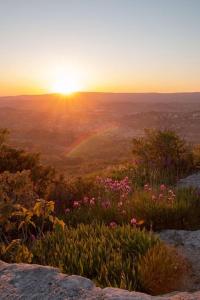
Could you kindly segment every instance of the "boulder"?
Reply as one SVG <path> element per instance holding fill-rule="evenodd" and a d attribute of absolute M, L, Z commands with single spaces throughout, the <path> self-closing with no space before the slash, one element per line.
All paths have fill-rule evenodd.
<path fill-rule="evenodd" d="M 1 261 L 0 264 L 0 299 L 3 300 L 46 300 L 81 300 L 85 299 L 92 300 L 146 300 L 154 299 L 161 300 L 179 300 L 183 299 L 194 300 L 200 299 L 200 292 L 189 293 L 185 292 L 178 292 L 163 296 L 158 296 L 154 297 L 143 293 L 135 292 L 130 292 L 125 290 L 114 288 L 105 288 L 103 289 L 96 287 L 92 281 L 83 277 L 75 275 L 70 276 L 63 274 L 56 268 L 31 264 L 8 264 Z"/>

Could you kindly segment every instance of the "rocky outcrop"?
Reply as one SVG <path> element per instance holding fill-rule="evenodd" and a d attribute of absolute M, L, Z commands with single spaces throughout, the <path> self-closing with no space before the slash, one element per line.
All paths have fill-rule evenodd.
<path fill-rule="evenodd" d="M 22 264 L 8 264 L 0 261 L 0 300 L 15 300 L 69 300 L 81 300 L 85 299 L 92 300 L 146 300 L 154 299 L 170 300 L 179 300 L 184 299 L 193 300 L 200 299 L 200 292 L 190 293 L 173 293 L 168 295 L 153 297 L 146 294 L 135 292 L 129 292 L 125 290 L 110 288 L 103 289 L 96 287 L 92 281 L 86 278 L 74 275 L 70 276 L 60 273 L 58 269 L 45 266 Z"/>

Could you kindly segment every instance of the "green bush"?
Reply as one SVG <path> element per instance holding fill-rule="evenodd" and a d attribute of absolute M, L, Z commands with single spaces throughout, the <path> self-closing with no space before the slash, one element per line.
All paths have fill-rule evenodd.
<path fill-rule="evenodd" d="M 158 243 L 159 239 L 151 233 L 134 229 L 130 226 L 125 226 L 113 228 L 92 224 L 94 225 L 78 225 L 77 228 L 66 228 L 64 231 L 60 230 L 48 234 L 43 238 L 35 242 L 32 251 L 34 257 L 33 262 L 58 267 L 67 274 L 76 274 L 88 277 L 101 286 L 111 286 L 129 289 L 136 289 L 138 284 L 136 270 L 135 268 L 138 257 L 145 254 L 149 248 Z"/>
<path fill-rule="evenodd" d="M 185 175 L 194 170 L 194 158 L 193 154 L 192 149 L 189 144 L 187 144 L 185 140 L 181 139 L 176 133 L 170 130 L 166 130 L 162 131 L 158 130 L 145 130 L 145 137 L 134 138 L 133 143 L 133 151 L 134 157 L 138 166 L 138 174 L 142 174 L 149 178 L 148 182 L 153 181 L 151 180 L 157 181 L 161 180 L 160 183 L 166 182 L 167 180 L 172 183 L 181 177 Z"/>

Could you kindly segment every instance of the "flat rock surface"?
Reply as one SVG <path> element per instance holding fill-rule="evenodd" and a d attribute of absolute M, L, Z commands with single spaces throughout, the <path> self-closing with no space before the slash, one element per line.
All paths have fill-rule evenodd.
<path fill-rule="evenodd" d="M 159 299 L 165 300 L 169 299 L 176 300 L 187 299 L 193 300 L 200 299 L 200 292 L 189 293 L 185 292 L 178 292 L 163 296 L 154 297 L 146 294 L 135 292 L 131 292 L 124 290 L 113 288 L 108 288 L 102 289 L 95 286 L 89 279 L 74 275 L 70 276 L 60 273 L 58 269 L 46 266 L 23 264 L 8 264 L 0 261 L 0 299 L 13 300 L 64 300 L 71 299 L 82 300 L 86 299 L 91 300 L 141 300 Z"/>

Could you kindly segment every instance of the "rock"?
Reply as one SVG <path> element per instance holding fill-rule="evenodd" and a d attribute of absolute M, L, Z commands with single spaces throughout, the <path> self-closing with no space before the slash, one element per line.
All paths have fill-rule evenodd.
<path fill-rule="evenodd" d="M 200 290 L 200 258 L 199 260 L 200 252 L 200 230 L 193 231 L 179 230 L 163 230 L 163 231 L 159 233 L 160 238 L 168 244 L 174 246 L 183 257 L 185 257 L 191 267 L 188 271 L 187 277 L 185 281 L 185 285 L 183 285 L 183 290 L 195 291 Z"/>
<path fill-rule="evenodd" d="M 198 172 L 179 180 L 178 184 L 178 188 L 179 186 L 182 187 L 187 187 L 200 188 L 200 172 Z"/>
<path fill-rule="evenodd" d="M 8 264 L 0 261 L 0 300 L 27 300 L 86 300 L 84 299 L 93 300 L 157 300 L 179 300 L 183 299 L 194 300 L 200 299 L 200 292 L 190 293 L 178 293 L 178 292 L 163 296 L 154 297 L 143 293 L 133 292 L 115 288 L 106 288 L 102 289 L 95 286 L 91 280 L 83 277 L 74 275 L 70 276 L 60 273 L 58 269 L 46 266 L 23 264 Z"/>

